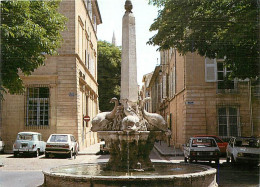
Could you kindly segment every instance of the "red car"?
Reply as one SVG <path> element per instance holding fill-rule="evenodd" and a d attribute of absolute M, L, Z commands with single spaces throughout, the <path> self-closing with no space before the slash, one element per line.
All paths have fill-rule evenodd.
<path fill-rule="evenodd" d="M 196 135 L 193 137 L 210 137 L 214 138 L 217 143 L 219 148 L 222 155 L 226 155 L 226 147 L 227 149 L 228 142 L 224 142 L 222 139 L 217 136 L 213 135 Z"/>

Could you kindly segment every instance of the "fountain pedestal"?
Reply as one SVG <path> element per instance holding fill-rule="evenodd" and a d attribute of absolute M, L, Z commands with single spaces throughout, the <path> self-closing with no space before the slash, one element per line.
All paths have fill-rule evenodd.
<path fill-rule="evenodd" d="M 107 170 L 131 172 L 131 171 L 135 171 L 139 169 L 146 171 L 150 170 L 154 170 L 152 163 L 149 156 L 153 148 L 156 137 L 160 136 L 161 132 L 159 131 L 129 131 L 131 132 L 123 131 L 98 131 L 98 135 L 100 139 L 104 139 L 106 143 L 110 149 L 110 158 L 105 168 Z"/>

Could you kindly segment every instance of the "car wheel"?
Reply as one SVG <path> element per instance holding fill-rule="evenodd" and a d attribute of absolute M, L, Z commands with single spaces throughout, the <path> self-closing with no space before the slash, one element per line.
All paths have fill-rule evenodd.
<path fill-rule="evenodd" d="M 186 157 L 184 157 L 184 162 L 187 163 L 188 161 Z"/>
<path fill-rule="evenodd" d="M 14 157 L 17 158 L 18 157 L 18 153 L 16 152 L 14 152 Z"/>
<path fill-rule="evenodd" d="M 231 161 L 232 165 L 233 165 L 237 164 L 235 162 L 234 156 L 232 155 L 231 155 Z"/>
<path fill-rule="evenodd" d="M 69 158 L 73 158 L 73 150 L 71 150 L 68 155 Z"/>
<path fill-rule="evenodd" d="M 230 158 L 228 157 L 226 157 L 226 162 L 229 163 L 230 162 Z"/>
<path fill-rule="evenodd" d="M 35 156 L 36 158 L 39 157 L 40 153 L 39 154 L 39 149 L 37 149 L 35 153 Z"/>

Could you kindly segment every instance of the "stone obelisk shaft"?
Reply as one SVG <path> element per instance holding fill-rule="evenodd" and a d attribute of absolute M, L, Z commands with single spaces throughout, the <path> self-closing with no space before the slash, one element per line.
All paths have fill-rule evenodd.
<path fill-rule="evenodd" d="M 123 17 L 122 32 L 122 54 L 121 75 L 121 101 L 128 101 L 131 103 L 136 103 L 138 100 L 138 94 L 137 73 L 136 51 L 136 43 L 135 22 L 135 18 L 131 10 L 132 9 L 132 5 L 130 0 L 127 0 L 125 6 L 126 11 Z"/>

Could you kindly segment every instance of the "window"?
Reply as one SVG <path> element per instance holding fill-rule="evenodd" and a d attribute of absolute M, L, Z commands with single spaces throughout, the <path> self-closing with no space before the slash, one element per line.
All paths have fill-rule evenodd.
<path fill-rule="evenodd" d="M 47 87 L 29 87 L 31 88 L 27 88 L 27 94 L 26 117 L 26 125 L 29 126 L 45 126 L 49 125 L 49 88 Z"/>
<path fill-rule="evenodd" d="M 239 121 L 238 109 L 235 107 L 221 107 L 219 108 L 218 109 L 218 122 L 219 132 L 219 136 L 237 136 L 240 134 L 238 129 Z"/>
<path fill-rule="evenodd" d="M 218 89 L 234 89 L 235 87 L 234 80 L 229 80 L 228 78 L 231 72 L 230 68 L 226 67 L 223 61 L 219 60 L 217 62 L 217 75 Z"/>

